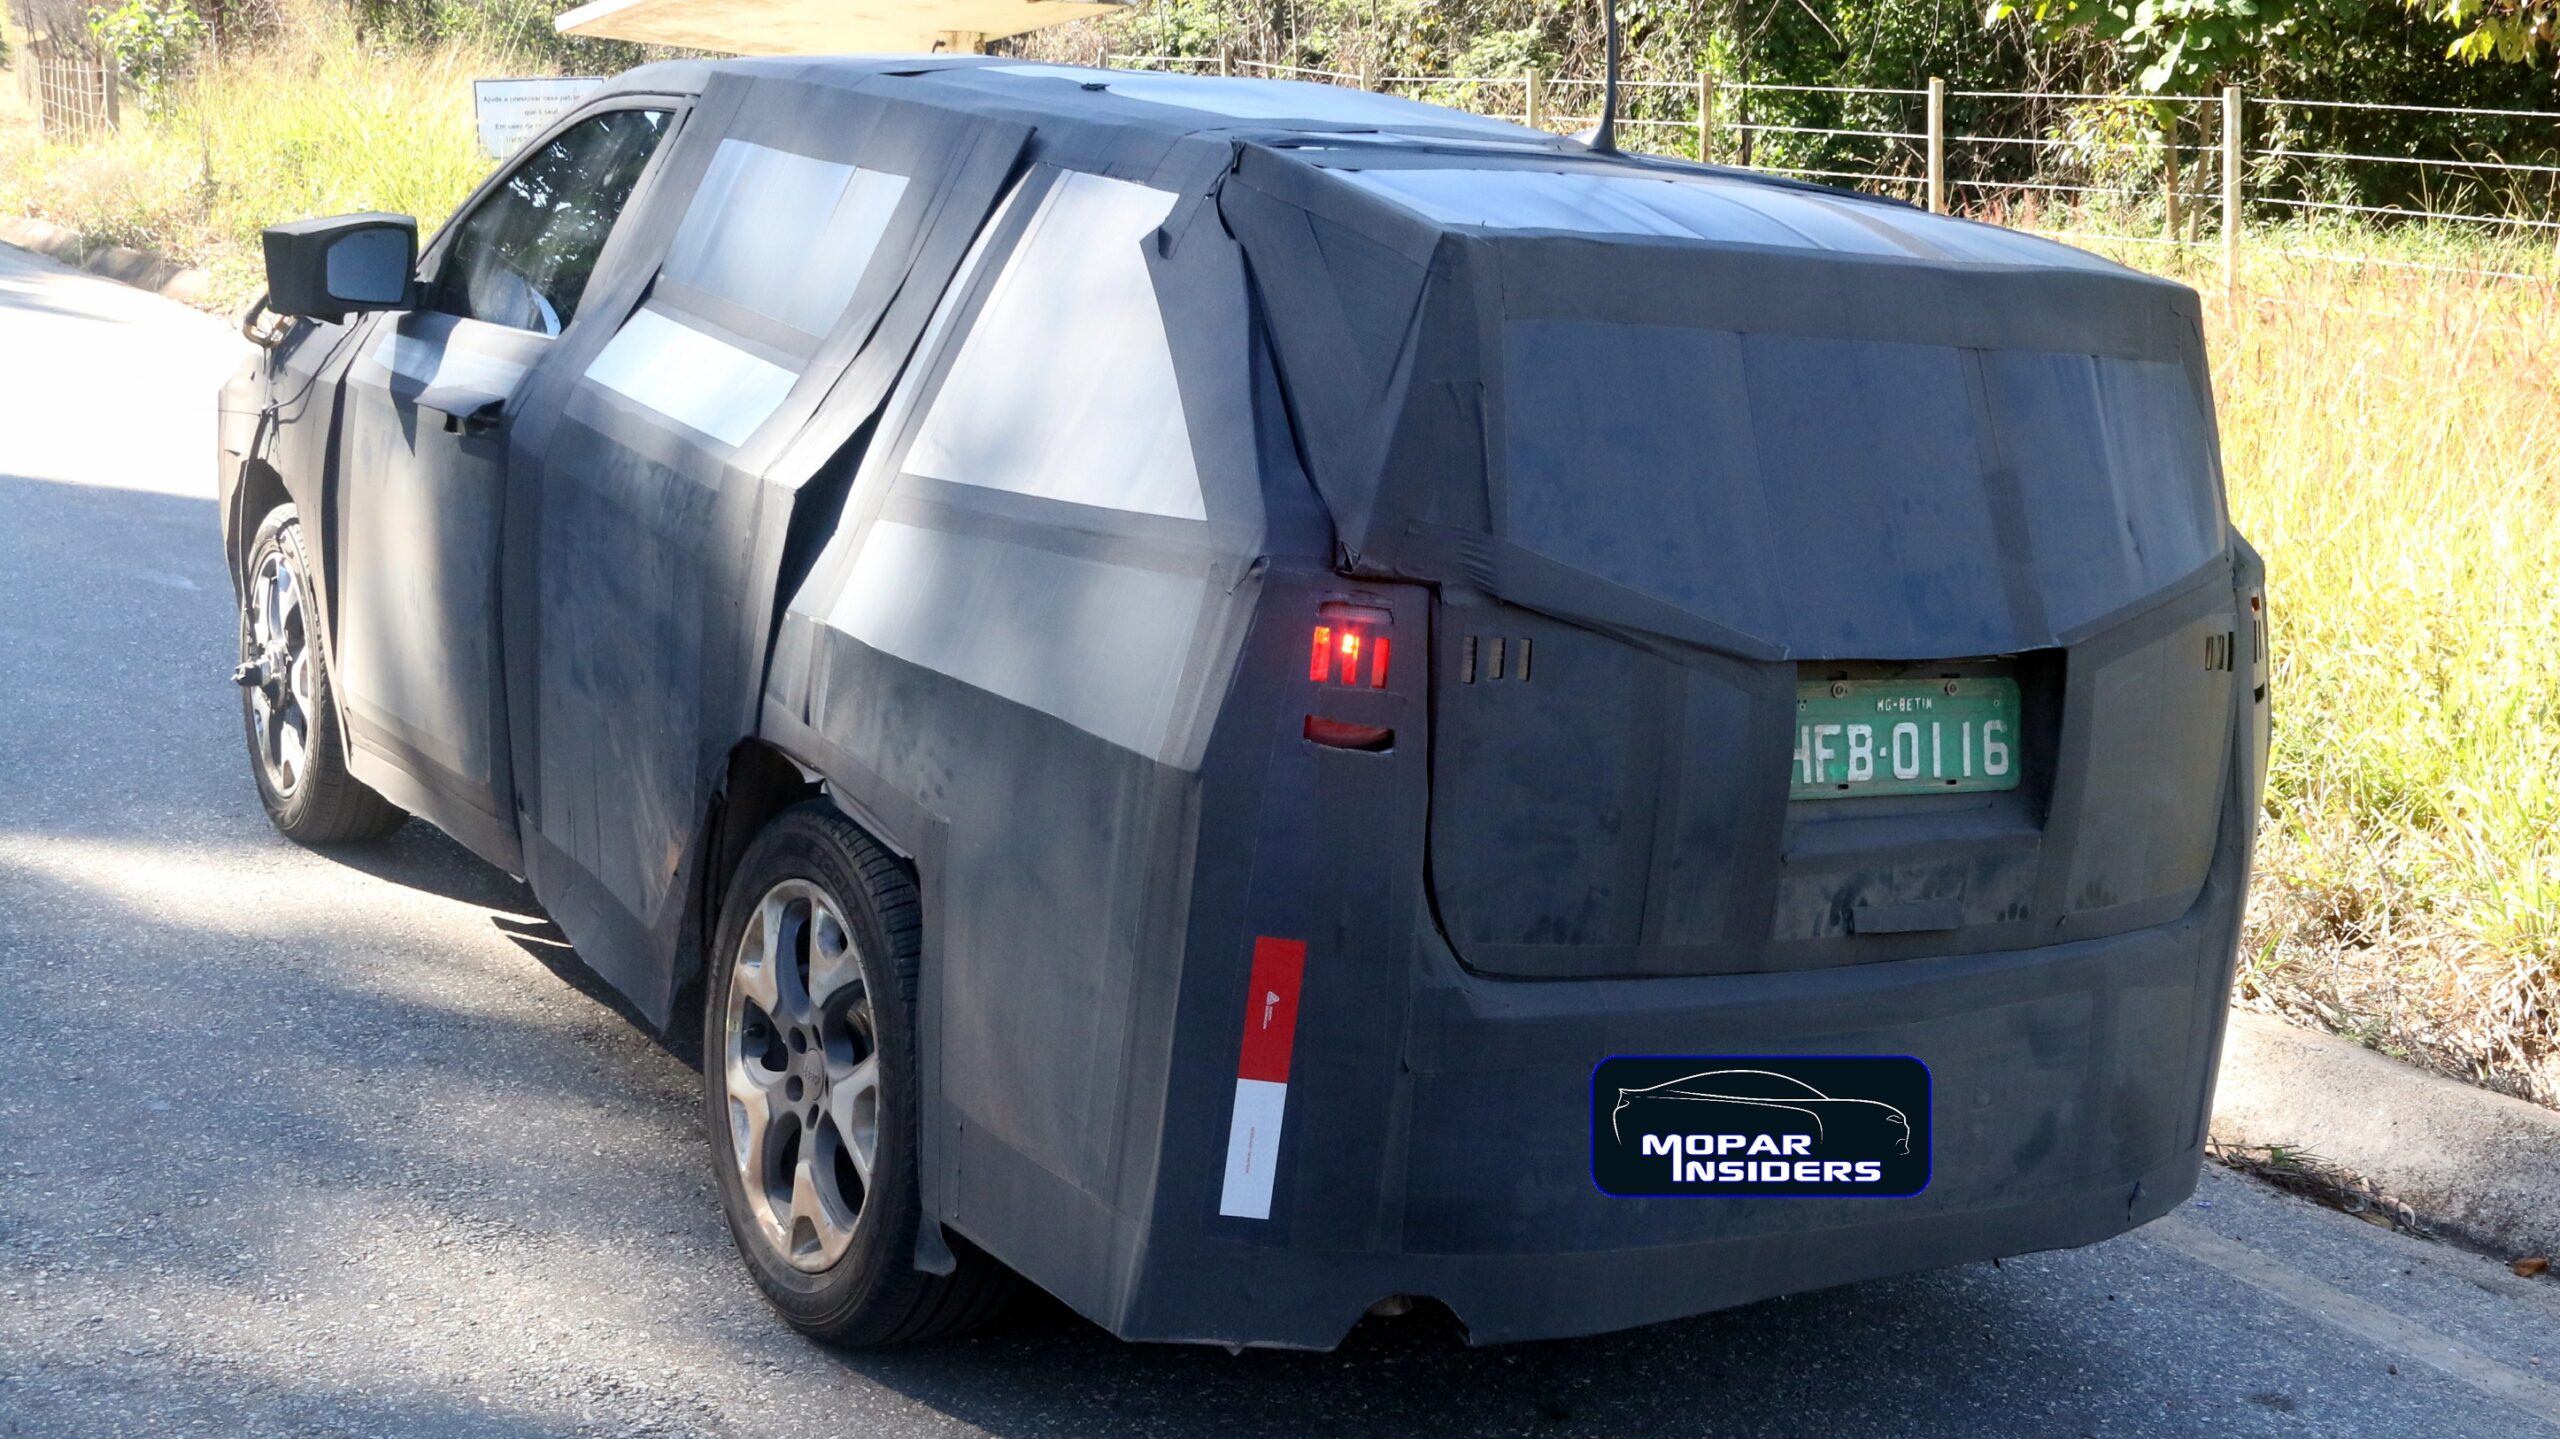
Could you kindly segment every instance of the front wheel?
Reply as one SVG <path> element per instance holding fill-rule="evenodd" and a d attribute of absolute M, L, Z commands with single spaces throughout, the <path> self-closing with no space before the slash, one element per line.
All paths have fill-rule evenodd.
<path fill-rule="evenodd" d="M 295 507 L 286 503 L 269 512 L 255 536 L 243 572 L 239 630 L 241 663 L 234 676 L 241 688 L 244 727 L 261 802 L 277 830 L 301 844 L 324 845 L 378 839 L 401 825 L 406 814 L 349 774 L 312 606 L 311 572 Z"/>
<path fill-rule="evenodd" d="M 955 1234 L 949 1244 L 958 1265 L 949 1275 L 930 1275 L 913 1264 L 922 1213 L 917 1175 L 919 1129 L 914 998 L 920 923 L 917 889 L 904 867 L 822 800 L 785 811 L 750 846 L 723 905 L 706 1002 L 703 1046 L 706 1114 L 724 1206 L 736 1246 L 768 1299 L 793 1327 L 828 1342 L 861 1347 L 939 1338 L 972 1328 L 997 1313 L 1014 1288 L 1011 1272 Z"/>

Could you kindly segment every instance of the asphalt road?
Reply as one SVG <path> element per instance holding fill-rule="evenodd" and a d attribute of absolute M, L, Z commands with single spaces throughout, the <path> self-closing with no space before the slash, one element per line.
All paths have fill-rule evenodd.
<path fill-rule="evenodd" d="M 1129 1347 L 1040 1302 L 996 1333 L 939 1348 L 849 1356 L 806 1345 L 769 1318 L 730 1253 L 696 1120 L 692 1072 L 604 997 L 517 885 L 415 823 L 373 850 L 323 857 L 276 839 L 254 800 L 231 687 L 232 612 L 211 509 L 211 389 L 240 351 L 217 321 L 0 249 L 0 1222 L 0 1434 L 906 1435 L 1435 1433 L 1808 1435 L 2547 1434 L 2560 1429 L 2560 1282 L 2518 1280 L 2491 1260 L 2383 1231 L 2216 1171 L 2186 1212 L 2105 1246 L 1801 1296 L 1615 1337 L 1476 1351 L 1430 1320 L 1372 1321 L 1334 1356 Z"/>

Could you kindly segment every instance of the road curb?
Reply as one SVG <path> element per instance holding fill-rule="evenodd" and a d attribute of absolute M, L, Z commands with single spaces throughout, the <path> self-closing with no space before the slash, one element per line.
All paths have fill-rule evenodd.
<path fill-rule="evenodd" d="M 93 241 L 72 230 L 40 220 L 25 218 L 0 218 L 0 241 L 93 273 L 188 305 L 201 306 L 211 290 L 211 275 L 201 267 L 183 266 L 140 250 Z"/>
<path fill-rule="evenodd" d="M 2560 1253 L 2560 1112 L 2427 1073 L 2334 1036 L 2305 1030 L 2264 1015 L 2234 1011 L 2220 1072 L 2210 1134 L 2218 1144 L 2257 1149 L 2279 1146 L 2317 1156 L 2415 1212 L 2429 1228 L 2509 1258 Z"/>

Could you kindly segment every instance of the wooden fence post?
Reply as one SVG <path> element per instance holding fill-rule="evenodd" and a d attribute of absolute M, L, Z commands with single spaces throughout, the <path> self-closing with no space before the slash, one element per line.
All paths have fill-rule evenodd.
<path fill-rule="evenodd" d="M 1701 163 L 1713 163 L 1716 100 L 1714 75 L 1710 72 L 1701 71 L 1698 82 L 1697 105 L 1697 123 L 1698 157 Z"/>
<path fill-rule="evenodd" d="M 1946 85 L 1942 78 L 1933 76 L 1928 80 L 1926 116 L 1927 176 L 1928 209 L 1934 214 L 1948 213 L 1945 170 L 1945 109 Z"/>
<path fill-rule="evenodd" d="M 1540 71 L 1533 67 L 1525 75 L 1525 102 L 1524 123 L 1531 128 L 1543 128 L 1542 82 Z"/>
<path fill-rule="evenodd" d="M 2226 86 L 2222 93 L 2222 185 L 2223 263 L 2227 298 L 2236 300 L 2238 294 L 2243 202 L 2242 149 L 2244 96 L 2240 86 Z"/>
<path fill-rule="evenodd" d="M 2179 150 L 2179 125 L 2177 115 L 2173 111 L 2165 126 L 2164 163 L 2164 237 L 2175 244 L 2181 237 L 2182 177 Z"/>

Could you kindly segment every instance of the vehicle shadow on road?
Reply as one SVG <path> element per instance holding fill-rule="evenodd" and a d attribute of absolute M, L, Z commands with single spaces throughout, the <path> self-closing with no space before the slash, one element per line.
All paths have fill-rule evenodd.
<path fill-rule="evenodd" d="M 318 852 L 347 868 L 421 892 L 515 916 L 540 917 L 541 911 L 528 886 L 475 856 L 431 825 L 413 819 L 377 842 L 328 847 Z"/>
<path fill-rule="evenodd" d="M 2077 1371 L 2105 1357 L 2008 1352 L 1995 1336 L 2036 1330 L 1991 1310 L 2015 1307 L 2001 1274 L 1986 1265 L 1771 1301 L 1708 1316 L 1588 1339 L 1470 1348 L 1448 1311 L 1426 1304 L 1403 1318 L 1366 1320 L 1331 1354 L 1125 1344 L 1038 1294 L 993 1333 L 930 1349 L 830 1355 L 832 1362 L 970 1424 L 1004 1435 L 1075 1431 L 1237 1435 L 1723 1432 L 1839 1434 L 1937 1432 L 1977 1402 L 1989 1413 L 2056 1361 Z M 1894 1372 L 1931 1374 L 1928 1392 L 1889 1381 Z M 1950 1365 L 1943 1350 L 1961 1348 L 1965 1362 Z"/>
<path fill-rule="evenodd" d="M 529 915 L 492 914 L 491 922 L 495 929 L 569 988 L 614 1013 L 640 1035 L 691 1070 L 700 1068 L 701 1041 L 694 1025 L 677 1023 L 664 1030 L 650 1023 L 630 1001 L 584 963 L 563 931 L 536 907 L 528 894 Z"/>
<path fill-rule="evenodd" d="M 485 910 L 494 929 L 568 988 L 613 1012 L 637 1032 L 689 1067 L 698 1067 L 699 1042 L 689 1026 L 678 1026 L 673 1034 L 660 1032 L 623 996 L 586 965 L 525 883 L 485 862 L 430 825 L 413 820 L 380 842 L 324 850 L 328 859 L 374 878 Z"/>
<path fill-rule="evenodd" d="M 724 1375 L 906 1432 L 1212 1434 L 1557 1434 L 1882 1435 L 2091 1432 L 2147 1415 L 2152 1433 L 2271 1432 L 2261 1395 L 2325 1354 L 2285 1333 L 2255 1334 L 2237 1372 L 2163 1367 L 2160 1356 L 2197 1354 L 2197 1315 L 2234 1302 L 2236 1282 L 2163 1272 L 2191 1267 L 2138 1241 L 1886 1280 L 1598 1338 L 1470 1350 L 1444 1313 L 1364 1322 L 1330 1355 L 1127 1344 L 1036 1295 L 997 1330 L 947 1345 L 848 1356 L 798 1341 L 764 1308 L 731 1254 L 701 1133 L 698 1079 L 609 997 L 544 920 L 404 893 L 311 895 L 327 866 L 260 834 L 190 848 L 124 838 L 9 845 L 0 836 L 0 976 L 13 982 L 0 1033 L 0 1277 L 77 1273 L 43 1312 L 70 1333 L 112 1293 L 134 1314 L 135 1341 L 256 1371 L 265 1390 L 236 1433 L 320 1432 L 272 1417 L 344 1413 L 364 1432 L 565 1433 L 563 1386 L 633 1371 L 630 1354 L 673 1367 L 601 1403 L 675 1398 L 667 1434 L 728 1434 L 753 1407 Z M 415 1352 L 455 1365 L 412 1410 L 373 1404 Z M 189 1290 L 208 1327 L 142 1308 L 144 1279 Z M 221 1396 L 177 1388 L 149 1401 L 164 1412 L 226 1413 Z M 380 1304 L 393 1275 L 417 1306 Z M 141 1142 L 100 1148 L 101 1125 Z M 110 1015 L 118 1062 L 101 1058 Z"/>

